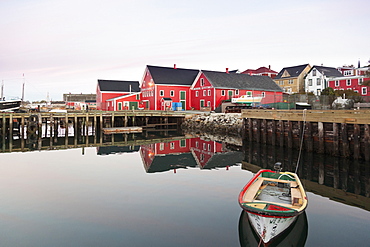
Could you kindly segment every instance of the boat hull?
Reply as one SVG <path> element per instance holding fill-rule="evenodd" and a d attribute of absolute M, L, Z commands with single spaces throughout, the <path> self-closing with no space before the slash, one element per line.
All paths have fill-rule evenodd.
<path fill-rule="evenodd" d="M 268 217 L 263 216 L 247 212 L 250 222 L 255 231 L 260 237 L 264 243 L 268 243 L 281 234 L 296 220 L 296 216 L 286 218 Z"/>
<path fill-rule="evenodd" d="M 11 100 L 7 101 L 0 101 L 0 111 L 11 111 L 16 110 L 20 108 L 21 102 L 20 100 Z"/>

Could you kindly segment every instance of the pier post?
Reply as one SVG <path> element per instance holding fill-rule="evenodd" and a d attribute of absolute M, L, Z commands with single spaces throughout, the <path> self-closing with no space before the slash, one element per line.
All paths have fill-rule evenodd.
<path fill-rule="evenodd" d="M 339 154 L 339 138 L 338 125 L 337 123 L 333 123 L 333 153 L 335 156 Z"/>
<path fill-rule="evenodd" d="M 358 124 L 354 124 L 354 131 L 353 135 L 354 139 L 354 151 L 353 155 L 354 159 L 359 159 L 360 157 L 360 140 L 359 142 L 360 136 L 360 126 Z"/>
<path fill-rule="evenodd" d="M 99 131 L 102 132 L 103 128 L 103 115 L 101 112 L 99 117 L 100 119 L 100 126 Z"/>
<path fill-rule="evenodd" d="M 306 150 L 309 152 L 313 152 L 313 142 L 312 127 L 312 123 L 310 122 L 306 122 L 306 133 L 305 137 L 306 143 Z"/>
<path fill-rule="evenodd" d="M 87 112 L 85 118 L 86 118 L 85 122 L 86 122 L 85 126 L 86 134 L 85 132 L 86 140 L 86 146 L 88 146 L 89 142 L 89 136 L 88 132 L 89 124 L 89 115 Z"/>
<path fill-rule="evenodd" d="M 262 122 L 263 127 L 262 132 L 262 143 L 265 144 L 266 144 L 267 140 L 267 120 L 265 119 L 263 119 Z"/>
<path fill-rule="evenodd" d="M 284 137 L 285 139 L 284 132 L 284 124 L 283 120 L 279 120 L 279 144 L 282 148 L 284 145 Z"/>
<path fill-rule="evenodd" d="M 248 118 L 248 126 L 249 138 L 249 142 L 252 142 L 253 140 L 253 120 L 250 118 Z"/>
<path fill-rule="evenodd" d="M 370 161 L 370 135 L 369 124 L 365 124 L 364 127 L 364 155 L 365 161 Z"/>
<path fill-rule="evenodd" d="M 37 117 L 38 115 L 38 137 L 41 138 L 42 138 L 42 117 L 40 113 L 38 113 Z"/>
<path fill-rule="evenodd" d="M 77 137 L 78 135 L 78 120 L 76 112 L 74 115 L 74 137 Z"/>
<path fill-rule="evenodd" d="M 68 131 L 69 127 L 68 129 L 69 126 L 68 121 L 68 113 L 66 113 L 65 116 L 65 136 L 64 134 L 65 138 L 65 145 L 67 149 L 68 147 L 68 133 L 69 135 Z"/>
<path fill-rule="evenodd" d="M 341 125 L 342 133 L 342 154 L 344 157 L 348 157 L 349 155 L 349 145 L 348 140 L 347 125 L 346 123 L 342 123 Z"/>
<path fill-rule="evenodd" d="M 318 149 L 318 153 L 324 153 L 325 149 L 324 151 L 324 126 L 323 122 L 318 122 L 318 134 L 319 142 Z"/>
<path fill-rule="evenodd" d="M 256 142 L 259 143 L 261 142 L 261 119 L 255 119 L 256 123 L 257 126 L 255 127 L 257 128 L 256 133 Z"/>
<path fill-rule="evenodd" d="M 271 145 L 274 145 L 275 147 L 276 143 L 276 122 L 277 121 L 273 120 L 271 122 L 272 133 L 271 134 Z"/>
<path fill-rule="evenodd" d="M 288 147 L 290 150 L 293 146 L 292 130 L 292 121 L 287 121 L 288 127 Z"/>

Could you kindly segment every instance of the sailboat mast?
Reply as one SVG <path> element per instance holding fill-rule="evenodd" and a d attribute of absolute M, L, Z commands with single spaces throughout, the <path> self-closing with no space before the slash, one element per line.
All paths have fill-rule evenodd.
<path fill-rule="evenodd" d="M 23 75 L 23 79 L 22 92 L 22 96 L 21 103 L 23 106 L 24 98 L 24 92 L 25 82 L 24 73 Z"/>
<path fill-rule="evenodd" d="M 4 84 L 4 80 L 2 80 L 1 91 L 1 96 L 0 101 L 3 100 L 3 90 Z"/>

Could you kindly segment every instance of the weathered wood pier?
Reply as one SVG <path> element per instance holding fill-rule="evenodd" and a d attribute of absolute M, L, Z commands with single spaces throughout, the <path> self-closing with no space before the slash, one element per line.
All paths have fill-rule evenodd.
<path fill-rule="evenodd" d="M 323 153 L 335 156 L 349 157 L 355 159 L 363 159 L 370 162 L 370 132 L 369 128 L 370 120 L 370 110 L 264 110 L 250 109 L 242 111 L 242 116 L 244 120 L 244 126 L 245 132 L 243 138 L 249 141 L 298 149 L 302 146 L 303 150 L 310 152 Z"/>
<path fill-rule="evenodd" d="M 11 139 L 15 135 L 22 137 L 35 135 L 40 136 L 58 136 L 58 129 L 69 124 L 74 126 L 74 135 L 79 135 L 86 136 L 89 128 L 96 132 L 101 132 L 104 128 L 127 127 L 140 127 L 146 130 L 156 131 L 165 130 L 177 130 L 185 117 L 186 113 L 182 112 L 158 111 L 124 111 L 108 112 L 94 111 L 90 112 L 78 111 L 73 112 L 65 112 L 29 113 L 0 113 L 0 136 Z M 68 138 L 68 131 L 64 133 Z"/>

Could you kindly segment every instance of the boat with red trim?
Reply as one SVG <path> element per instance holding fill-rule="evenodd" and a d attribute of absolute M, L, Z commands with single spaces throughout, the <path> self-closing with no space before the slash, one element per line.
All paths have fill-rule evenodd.
<path fill-rule="evenodd" d="M 259 171 L 254 176 L 241 191 L 239 195 L 239 204 L 247 213 L 251 223 L 254 229 L 258 234 L 263 242 L 267 243 L 282 233 L 295 221 L 296 217 L 305 211 L 308 202 L 306 194 L 302 184 L 297 174 L 290 172 L 281 172 L 281 163 L 275 163 L 276 171 L 265 169 Z"/>

